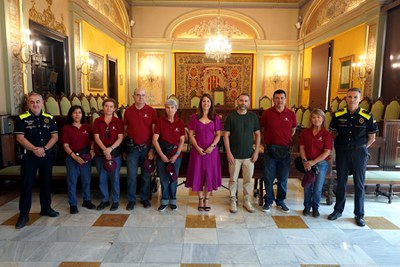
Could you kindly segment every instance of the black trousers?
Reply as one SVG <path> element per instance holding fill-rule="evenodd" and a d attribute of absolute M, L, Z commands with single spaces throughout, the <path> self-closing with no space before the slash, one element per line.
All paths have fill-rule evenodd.
<path fill-rule="evenodd" d="M 22 160 L 21 169 L 21 183 L 22 181 L 20 199 L 19 203 L 20 217 L 24 217 L 28 216 L 31 208 L 32 202 L 32 189 L 36 176 L 38 170 L 39 170 L 40 192 L 40 202 L 42 211 L 49 209 L 51 205 L 51 184 L 52 170 L 54 159 L 54 153 L 51 151 L 49 151 L 44 158 L 37 157 L 33 154 L 26 154 Z"/>

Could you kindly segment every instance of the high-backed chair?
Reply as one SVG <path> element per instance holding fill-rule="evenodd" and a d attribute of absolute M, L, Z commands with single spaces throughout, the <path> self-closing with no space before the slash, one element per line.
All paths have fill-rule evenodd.
<path fill-rule="evenodd" d="M 76 105 L 80 106 L 82 105 L 81 100 L 77 97 L 79 96 L 77 96 L 73 93 L 71 96 L 71 103 L 72 105 Z"/>
<path fill-rule="evenodd" d="M 60 115 L 60 108 L 59 103 L 55 98 L 54 96 L 49 94 L 46 99 L 45 104 L 46 112 L 54 116 L 56 116 Z"/>
<path fill-rule="evenodd" d="M 369 111 L 370 111 L 371 105 L 371 101 L 368 97 L 364 97 L 361 101 L 359 105 L 360 107 Z"/>
<path fill-rule="evenodd" d="M 376 120 L 378 122 L 379 122 L 383 119 L 383 115 L 385 110 L 385 106 L 383 98 L 379 98 L 372 104 L 371 108 L 371 112 Z"/>
<path fill-rule="evenodd" d="M 386 107 L 384 114 L 383 120 L 393 120 L 400 119 L 400 103 L 399 99 L 395 98 L 396 99 L 391 100 L 389 104 Z"/>
<path fill-rule="evenodd" d="M 304 110 L 302 118 L 300 125 L 301 125 L 301 128 L 309 128 L 311 125 L 311 110 L 310 108 L 306 108 L 308 109 Z"/>
<path fill-rule="evenodd" d="M 332 119 L 332 113 L 328 110 L 326 111 L 325 112 L 325 118 L 324 125 L 326 130 L 329 130 L 330 123 Z"/>
<path fill-rule="evenodd" d="M 103 103 L 104 99 L 101 97 L 97 97 L 97 105 L 99 110 L 102 110 L 103 108 Z"/>
<path fill-rule="evenodd" d="M 81 105 L 85 113 L 85 115 L 89 115 L 91 111 L 90 105 L 89 101 L 85 95 L 81 95 Z"/>
<path fill-rule="evenodd" d="M 89 98 L 90 108 L 90 109 L 94 109 L 95 111 L 99 111 L 99 109 L 96 98 L 95 97 L 91 95 Z"/>
<path fill-rule="evenodd" d="M 338 109 L 339 110 L 343 110 L 347 105 L 346 98 L 344 98 L 339 102 Z"/>
<path fill-rule="evenodd" d="M 100 117 L 100 115 L 97 111 L 93 110 L 91 113 L 91 124 L 93 127 L 95 119 L 99 117 Z"/>
<path fill-rule="evenodd" d="M 68 115 L 68 112 L 71 107 L 71 103 L 69 99 L 65 96 L 62 96 L 60 101 L 61 115 L 65 116 Z"/>
<path fill-rule="evenodd" d="M 171 99 L 175 100 L 179 107 L 179 99 L 173 94 L 169 96 L 168 95 L 167 100 L 170 99 Z"/>
<path fill-rule="evenodd" d="M 301 105 L 299 108 L 297 108 L 296 112 L 295 112 L 297 124 L 299 127 L 299 125 L 301 126 L 302 119 L 303 115 L 304 109 Z"/>
<path fill-rule="evenodd" d="M 199 96 L 193 96 L 190 100 L 190 108 L 197 108 L 199 106 L 200 98 Z"/>
<path fill-rule="evenodd" d="M 259 102 L 259 108 L 262 109 L 267 109 L 271 107 L 272 106 L 272 102 L 270 98 L 267 96 L 262 96 L 264 97 L 260 97 Z"/>
<path fill-rule="evenodd" d="M 339 97 L 336 96 L 332 101 L 330 105 L 330 109 L 332 112 L 336 112 L 338 109 L 340 100 Z"/>

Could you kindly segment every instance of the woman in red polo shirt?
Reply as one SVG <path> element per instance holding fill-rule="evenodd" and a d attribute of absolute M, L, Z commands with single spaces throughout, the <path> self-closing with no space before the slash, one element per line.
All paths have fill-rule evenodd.
<path fill-rule="evenodd" d="M 181 153 L 184 143 L 185 134 L 184 123 L 176 114 L 178 106 L 175 100 L 169 98 L 165 105 L 165 115 L 158 120 L 155 127 L 153 138 L 153 145 L 158 154 L 156 161 L 158 174 L 160 177 L 162 196 L 160 205 L 158 209 L 160 211 L 164 211 L 169 203 L 169 205 L 172 210 L 177 210 L 176 200 L 177 180 L 182 159 Z"/>
<path fill-rule="evenodd" d="M 123 121 L 113 115 L 116 108 L 116 100 L 109 98 L 103 101 L 103 107 L 104 115 L 97 118 L 94 122 L 93 130 L 96 147 L 95 149 L 96 157 L 95 156 L 96 167 L 99 174 L 99 186 L 102 196 L 101 203 L 97 206 L 97 210 L 102 210 L 110 205 L 109 199 L 108 182 L 108 177 L 110 177 L 111 183 L 111 192 L 112 204 L 110 210 L 114 211 L 118 209 L 119 205 L 120 188 L 119 183 L 119 176 L 121 164 L 121 152 L 120 145 L 123 139 Z"/>
<path fill-rule="evenodd" d="M 312 207 L 312 216 L 316 218 L 320 215 L 318 210 L 320 202 L 324 181 L 328 166 L 328 162 L 333 145 L 333 139 L 331 134 L 324 127 L 325 115 L 323 111 L 319 109 L 314 109 L 311 113 L 311 127 L 306 129 L 302 130 L 299 143 L 300 147 L 300 155 L 302 159 L 305 170 L 310 171 L 312 166 L 317 166 L 318 171 L 315 182 L 309 186 L 304 188 L 304 206 L 303 215 L 307 216 L 311 215 L 310 211 Z"/>
<path fill-rule="evenodd" d="M 81 181 L 83 200 L 82 206 L 92 210 L 96 207 L 91 201 L 90 187 L 91 177 L 91 160 L 94 156 L 93 141 L 93 136 L 91 126 L 85 122 L 85 117 L 83 109 L 81 106 L 74 105 L 69 109 L 66 122 L 67 124 L 63 127 L 61 139 L 64 149 L 67 155 L 66 160 L 68 191 L 68 202 L 70 206 L 70 214 L 78 214 L 76 188 L 79 174 L 81 177 Z"/>

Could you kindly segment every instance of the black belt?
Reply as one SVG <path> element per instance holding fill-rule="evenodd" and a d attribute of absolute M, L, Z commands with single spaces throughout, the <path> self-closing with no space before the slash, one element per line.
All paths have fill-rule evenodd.
<path fill-rule="evenodd" d="M 364 145 L 356 145 L 340 146 L 335 146 L 336 149 L 343 150 L 352 150 L 357 149 L 364 148 L 366 147 L 365 143 Z"/>

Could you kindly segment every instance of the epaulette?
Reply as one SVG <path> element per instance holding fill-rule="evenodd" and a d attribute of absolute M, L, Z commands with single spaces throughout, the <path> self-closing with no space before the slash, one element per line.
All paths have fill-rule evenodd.
<path fill-rule="evenodd" d="M 361 108 L 360 107 L 359 115 L 360 115 L 368 120 L 371 118 L 370 112 L 368 110 Z"/>
<path fill-rule="evenodd" d="M 29 113 L 31 112 L 27 111 L 26 112 L 19 115 L 19 117 L 21 120 L 26 118 L 32 115 Z"/>
<path fill-rule="evenodd" d="M 335 117 L 338 117 L 343 115 L 347 113 L 347 109 L 345 108 L 342 110 L 338 110 L 340 111 L 335 112 Z"/>
<path fill-rule="evenodd" d="M 42 111 L 42 115 L 46 117 L 48 117 L 52 119 L 53 119 L 53 116 L 50 114 L 43 112 Z"/>

